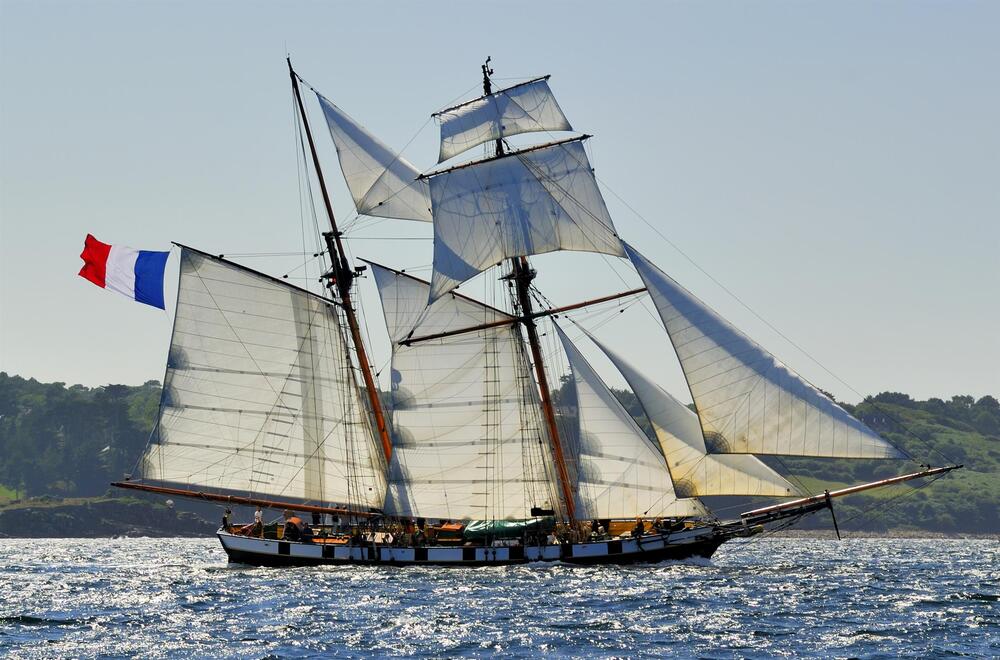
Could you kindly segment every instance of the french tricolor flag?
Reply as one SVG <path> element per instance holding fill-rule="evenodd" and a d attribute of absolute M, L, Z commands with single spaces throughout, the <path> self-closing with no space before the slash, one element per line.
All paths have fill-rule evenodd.
<path fill-rule="evenodd" d="M 85 263 L 79 275 L 100 287 L 116 291 L 142 303 L 164 309 L 164 273 L 169 252 L 148 251 L 106 244 L 88 234 L 81 257 Z"/>

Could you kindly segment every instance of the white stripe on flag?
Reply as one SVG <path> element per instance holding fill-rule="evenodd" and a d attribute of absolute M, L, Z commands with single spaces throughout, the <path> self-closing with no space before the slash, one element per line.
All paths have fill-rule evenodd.
<path fill-rule="evenodd" d="M 106 264 L 105 288 L 116 291 L 134 299 L 135 295 L 135 266 L 139 250 L 127 247 L 112 246 Z"/>

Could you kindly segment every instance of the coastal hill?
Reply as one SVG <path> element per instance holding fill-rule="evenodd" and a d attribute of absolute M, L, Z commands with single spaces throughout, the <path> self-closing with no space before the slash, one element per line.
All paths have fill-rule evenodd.
<path fill-rule="evenodd" d="M 26 536 L 10 525 L 22 525 L 26 507 L 38 518 L 55 513 L 84 521 L 100 521 L 108 527 L 92 529 L 93 535 L 143 533 L 133 516 L 143 507 L 156 517 L 156 526 L 175 534 L 190 528 L 190 534 L 205 534 L 208 524 L 163 506 L 165 497 L 108 498 L 108 483 L 132 472 L 150 435 L 160 395 L 160 384 L 153 380 L 138 386 L 114 385 L 92 388 L 58 382 L 44 383 L 0 372 L 0 534 Z M 955 461 L 967 467 L 926 487 L 898 486 L 848 498 L 837 505 L 837 517 L 842 529 L 877 532 L 1000 533 L 1000 403 L 992 396 L 958 396 L 917 401 L 901 393 L 882 393 L 845 408 L 920 461 L 940 465 Z M 847 461 L 783 457 L 764 459 L 810 494 L 918 469 L 915 464 L 892 461 Z M 747 500 L 718 499 L 709 505 L 732 516 L 748 504 Z M 649 427 L 630 392 L 615 393 L 643 426 Z M 829 527 L 829 515 L 821 514 L 807 521 L 809 527 Z"/>

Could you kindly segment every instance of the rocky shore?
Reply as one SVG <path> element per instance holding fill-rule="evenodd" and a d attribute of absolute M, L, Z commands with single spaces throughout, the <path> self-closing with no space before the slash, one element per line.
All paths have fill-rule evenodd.
<path fill-rule="evenodd" d="M 48 498 L 19 501 L 0 507 L 0 537 L 55 538 L 59 537 L 82 538 L 124 536 L 171 537 L 189 537 L 212 536 L 219 526 L 191 512 L 177 511 L 166 505 L 141 499 L 128 497 L 98 497 L 59 500 Z"/>

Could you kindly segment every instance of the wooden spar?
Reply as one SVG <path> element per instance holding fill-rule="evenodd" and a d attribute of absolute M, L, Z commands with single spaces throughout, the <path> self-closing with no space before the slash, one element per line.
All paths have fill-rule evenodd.
<path fill-rule="evenodd" d="M 540 394 L 543 413 L 551 440 L 554 460 L 561 492 L 564 498 L 567 516 L 571 525 L 575 526 L 575 502 L 556 421 L 536 328 L 532 314 L 529 287 L 534 274 L 530 269 L 526 257 L 511 258 L 514 279 L 521 310 L 523 323 L 527 333 Z"/>
<path fill-rule="evenodd" d="M 503 158 L 522 155 L 528 153 L 551 147 L 589 139 L 593 135 L 583 134 L 582 135 L 532 146 L 513 151 L 507 151 L 501 146 L 497 155 L 474 161 L 457 165 L 443 169 L 420 174 L 416 179 L 428 179 L 443 174 L 486 163 Z M 502 138 L 497 140 L 502 142 Z"/>
<path fill-rule="evenodd" d="M 493 94 L 491 85 L 487 88 L 484 84 L 484 91 L 485 95 L 471 100 L 465 101 L 432 113 L 431 118 L 436 117 L 482 100 Z M 496 95 L 502 94 L 523 86 L 550 79 L 551 75 L 544 75 L 495 91 Z M 488 74 L 484 69 L 484 75 L 488 79 Z M 482 66 L 488 68 L 488 62 Z M 489 70 L 491 74 L 493 70 Z"/>
<path fill-rule="evenodd" d="M 941 474 L 963 467 L 962 465 L 954 465 L 945 467 L 935 468 L 841 489 L 784 503 L 761 508 L 740 514 L 742 518 L 757 517 L 786 510 L 804 507 L 814 504 L 819 504 L 826 506 L 831 498 L 839 497 L 903 482 L 919 478 Z"/>
<path fill-rule="evenodd" d="M 332 231 L 324 234 L 329 252 L 334 265 L 333 271 L 353 343 L 355 347 L 368 398 L 386 460 L 390 460 L 392 452 L 392 445 L 380 399 L 362 337 L 358 318 L 351 302 L 350 289 L 356 273 L 351 269 L 341 238 L 341 233 L 338 229 L 335 217 L 301 95 L 298 76 L 294 71 L 289 58 L 287 58 L 288 67 L 294 93 L 310 149 L 314 166 Z"/>
<path fill-rule="evenodd" d="M 257 506 L 268 508 L 285 509 L 315 513 L 323 513 L 337 515 L 348 515 L 362 517 L 371 517 L 381 515 L 367 512 L 352 511 L 347 509 L 303 504 L 299 504 L 249 497 L 225 495 L 173 488 L 156 486 L 125 481 L 127 482 L 112 482 L 112 486 L 122 488 L 175 496 L 240 505 Z"/>
<path fill-rule="evenodd" d="M 404 339 L 398 342 L 401 345 L 408 346 L 414 343 L 436 339 L 518 323 L 522 321 L 523 317 L 511 318 L 444 332 Z M 581 308 L 587 306 L 601 303 L 641 293 L 647 290 L 643 287 L 598 298 L 588 300 L 568 305 L 530 313 L 530 319 L 535 319 Z"/>

